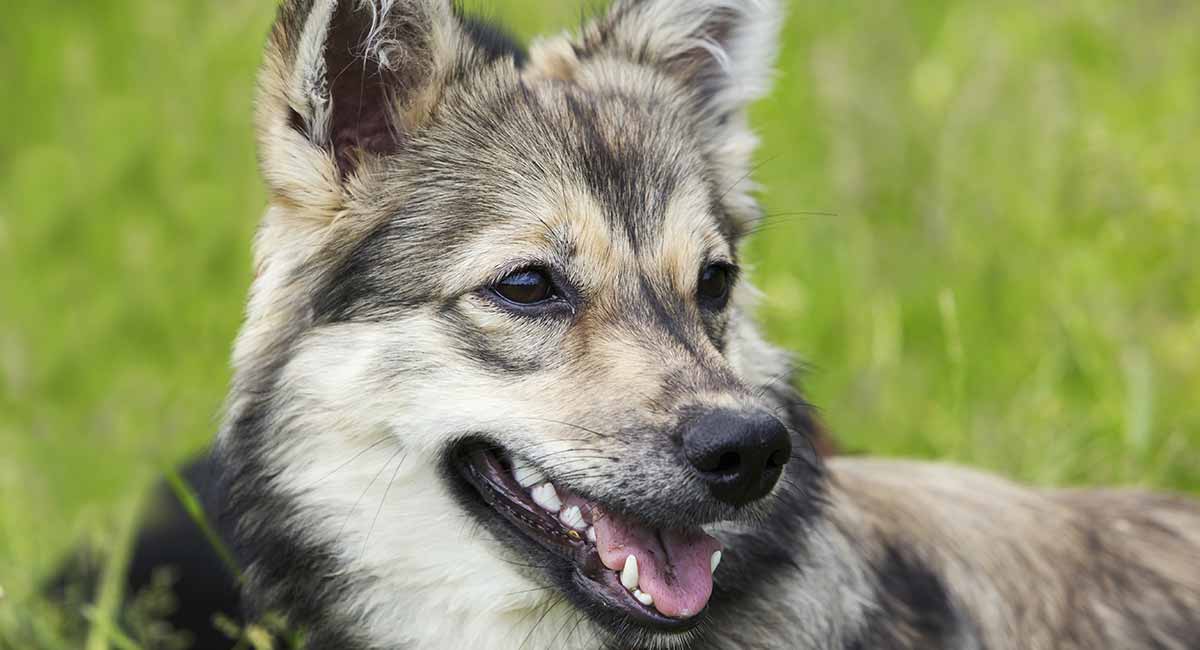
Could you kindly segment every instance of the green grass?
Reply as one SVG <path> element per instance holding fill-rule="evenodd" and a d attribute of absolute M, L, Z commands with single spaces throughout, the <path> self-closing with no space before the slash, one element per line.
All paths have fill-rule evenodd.
<path fill-rule="evenodd" d="M 1200 3 L 1094 0 L 1066 3 L 923 2 L 793 2 L 776 92 L 754 111 L 764 139 L 759 175 L 770 220 L 751 246 L 769 334 L 811 362 L 808 391 L 848 448 L 969 463 L 1040 484 L 1128 483 L 1200 491 L 1200 275 L 1193 260 L 1200 248 L 1200 92 Z M 227 358 L 250 276 L 248 247 L 265 196 L 255 174 L 250 102 L 259 50 L 274 9 L 270 0 L 188 3 L 141 0 L 20 3 L 0 23 L 0 418 L 0 645 L 55 645 L 55 616 L 31 595 L 68 547 L 85 539 L 107 548 L 119 547 L 136 497 L 162 467 L 205 447 L 212 434 L 228 376 Z M 575 23 L 575 2 L 497 1 L 495 11 L 525 36 Z"/>

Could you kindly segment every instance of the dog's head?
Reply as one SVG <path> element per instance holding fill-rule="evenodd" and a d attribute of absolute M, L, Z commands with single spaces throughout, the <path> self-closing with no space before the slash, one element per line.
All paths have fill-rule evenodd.
<path fill-rule="evenodd" d="M 373 644 L 436 644 L 473 635 L 515 645 L 572 623 L 606 639 L 651 646 L 688 638 L 719 600 L 745 591 L 761 549 L 740 553 L 737 544 L 761 525 L 791 531 L 818 499 L 820 468 L 806 407 L 790 389 L 787 359 L 760 340 L 746 314 L 750 297 L 738 244 L 759 218 L 747 174 L 754 143 L 745 108 L 767 88 L 780 10 L 774 0 L 633 0 L 620 2 L 576 36 L 537 41 L 527 56 L 441 0 L 291 0 L 282 9 L 267 49 L 258 116 L 262 170 L 272 197 L 257 243 L 258 272 L 235 358 L 237 373 L 221 447 L 234 535 L 243 548 L 254 595 L 314 626 L 335 626 Z M 723 545 L 727 579 L 712 579 Z"/>

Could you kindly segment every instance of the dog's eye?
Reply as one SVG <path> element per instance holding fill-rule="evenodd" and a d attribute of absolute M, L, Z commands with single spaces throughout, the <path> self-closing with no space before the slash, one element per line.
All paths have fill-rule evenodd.
<path fill-rule="evenodd" d="M 554 286 L 547 274 L 539 269 L 523 269 L 509 274 L 493 286 L 493 291 L 501 297 L 510 302 L 520 305 L 533 305 L 547 301 L 555 296 Z"/>
<path fill-rule="evenodd" d="M 727 299 L 732 282 L 732 271 L 728 266 L 721 264 L 709 264 L 701 273 L 698 285 L 698 293 L 701 300 L 706 303 L 716 306 L 723 306 Z"/>

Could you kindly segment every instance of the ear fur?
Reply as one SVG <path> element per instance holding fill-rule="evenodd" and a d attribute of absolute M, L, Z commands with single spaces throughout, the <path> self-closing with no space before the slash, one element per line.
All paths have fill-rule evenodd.
<path fill-rule="evenodd" d="M 331 218 L 343 207 L 345 191 L 353 176 L 380 156 L 395 152 L 430 117 L 448 81 L 480 62 L 482 56 L 471 42 L 449 0 L 285 0 L 272 31 L 261 76 L 257 117 L 262 173 L 275 199 L 301 208 L 318 221 Z"/>
<path fill-rule="evenodd" d="M 579 49 L 591 56 L 610 56 L 656 67 L 679 79 L 694 93 L 702 108 L 719 118 L 743 108 L 769 91 L 782 16 L 779 0 L 618 0 L 606 16 L 585 28 Z"/>

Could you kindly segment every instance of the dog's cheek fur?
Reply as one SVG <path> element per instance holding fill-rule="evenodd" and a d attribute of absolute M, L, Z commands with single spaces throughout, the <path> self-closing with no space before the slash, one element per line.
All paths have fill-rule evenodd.
<path fill-rule="evenodd" d="M 469 640 L 487 647 L 543 646 L 569 624 L 576 641 L 600 635 L 576 608 L 560 605 L 548 610 L 560 597 L 546 589 L 548 576 L 532 580 L 524 558 L 512 556 L 461 508 L 440 472 L 444 449 L 458 437 L 480 431 L 500 437 L 507 446 L 554 466 L 558 473 L 601 480 L 614 471 L 598 461 L 597 450 L 620 455 L 620 448 L 580 430 L 551 425 L 605 409 L 605 399 L 591 395 L 583 404 L 580 389 L 550 373 L 521 377 L 472 366 L 449 331 L 427 312 L 418 310 L 397 322 L 331 325 L 306 334 L 296 344 L 289 363 L 280 371 L 268 440 L 260 440 L 273 479 L 255 493 L 287 508 L 279 513 L 260 513 L 277 535 L 284 530 L 297 548 L 290 562 L 307 553 L 323 558 L 334 579 L 310 592 L 276 591 L 274 584 L 262 584 L 260 590 L 294 606 L 318 597 L 325 603 L 306 616 L 322 630 L 352 621 L 369 644 L 388 645 L 404 638 L 418 647 L 439 648 Z M 644 488 L 655 475 L 652 460 L 630 455 L 627 466 L 644 473 L 630 488 Z M 251 576 L 272 579 L 270 549 L 250 558 Z M 622 426 L 621 406 L 613 400 L 609 422 L 586 421 L 594 427 Z M 240 524 L 253 526 L 258 515 L 252 506 Z M 294 576 L 276 583 L 295 587 Z M 660 491 L 678 489 L 668 481 Z"/>
<path fill-rule="evenodd" d="M 255 537 L 256 516 L 272 517 L 261 524 L 291 536 L 298 557 L 307 552 L 325 558 L 326 586 L 312 593 L 277 593 L 291 609 L 313 598 L 326 599 L 303 625 L 316 623 L 322 630 L 338 620 L 361 632 L 369 646 L 391 646 L 402 640 L 428 649 L 470 643 L 485 647 L 517 647 L 530 629 L 550 595 L 522 575 L 522 566 L 503 561 L 503 551 L 471 520 L 449 492 L 439 470 L 446 440 L 487 422 L 517 402 L 513 388 L 482 374 L 478 378 L 438 370 L 454 360 L 429 357 L 429 351 L 453 349 L 439 332 L 414 318 L 384 333 L 373 327 L 343 325 L 306 337 L 280 375 L 278 403 L 287 407 L 273 411 L 265 462 L 273 478 L 256 490 L 256 496 L 287 504 L 286 512 L 260 513 L 251 505 L 240 522 L 243 537 Z M 532 638 L 541 645 L 549 641 L 538 636 L 560 630 L 570 612 L 564 609 L 547 617 Z M 272 549 L 259 549 L 260 555 L 249 558 L 252 578 L 258 566 L 270 566 Z M 267 595 L 296 581 L 296 575 L 274 584 L 258 584 Z M 425 350 L 421 359 L 405 359 L 403 350 Z M 503 392 L 509 397 L 488 402 L 477 396 Z M 518 638 L 497 638 L 497 630 L 513 630 Z M 397 413 L 407 414 L 403 421 L 393 421 Z"/>

